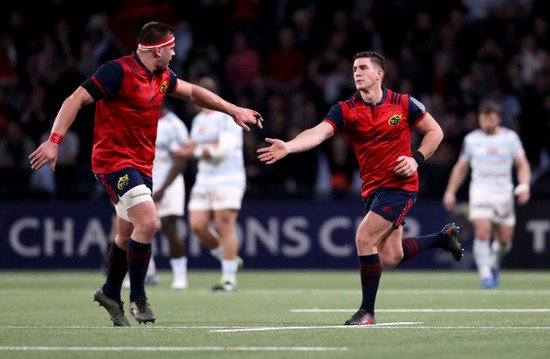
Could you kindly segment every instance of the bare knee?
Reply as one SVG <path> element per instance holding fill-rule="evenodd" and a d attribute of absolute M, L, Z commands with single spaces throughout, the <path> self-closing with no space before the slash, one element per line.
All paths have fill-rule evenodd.
<path fill-rule="evenodd" d="M 209 224 L 202 221 L 198 221 L 190 220 L 189 224 L 191 232 L 199 236 L 200 237 L 206 236 L 209 230 L 208 225 Z"/>
<path fill-rule="evenodd" d="M 483 241 L 489 241 L 491 237 L 491 233 L 490 229 L 484 228 L 476 228 L 475 231 L 475 235 L 476 239 Z"/>
<path fill-rule="evenodd" d="M 141 219 L 138 223 L 135 224 L 135 231 L 139 232 L 142 235 L 147 238 L 153 238 L 156 230 L 157 230 L 158 226 L 158 221 L 157 217 L 153 216 L 152 216 Z"/>
<path fill-rule="evenodd" d="M 403 259 L 403 253 L 401 250 L 400 252 L 396 251 L 392 251 L 388 253 L 384 251 L 379 253 L 383 269 L 395 268 L 396 267 L 400 264 Z"/>

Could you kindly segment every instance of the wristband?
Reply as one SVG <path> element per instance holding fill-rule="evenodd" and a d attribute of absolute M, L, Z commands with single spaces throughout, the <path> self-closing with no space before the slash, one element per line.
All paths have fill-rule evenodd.
<path fill-rule="evenodd" d="M 421 166 L 425 160 L 424 156 L 421 152 L 417 151 L 411 157 L 417 162 L 418 166 Z"/>
<path fill-rule="evenodd" d="M 528 192 L 530 191 L 530 187 L 529 184 L 525 183 L 521 183 L 516 186 L 514 190 L 514 195 L 518 195 L 524 192 Z"/>
<path fill-rule="evenodd" d="M 52 133 L 49 139 L 50 142 L 53 142 L 59 145 L 61 145 L 61 144 L 63 140 L 63 136 L 56 133 Z"/>

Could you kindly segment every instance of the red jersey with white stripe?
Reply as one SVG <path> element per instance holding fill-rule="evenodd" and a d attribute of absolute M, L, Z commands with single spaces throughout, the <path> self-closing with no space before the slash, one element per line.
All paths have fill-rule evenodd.
<path fill-rule="evenodd" d="M 150 72 L 135 54 L 105 63 L 83 86 L 96 99 L 96 108 L 92 160 L 92 169 L 94 173 L 111 173 L 126 167 L 132 167 L 152 177 L 153 162 L 155 155 L 155 144 L 161 107 L 166 94 L 175 91 L 177 84 L 177 76 L 169 70 Z"/>
<path fill-rule="evenodd" d="M 332 107 L 324 119 L 333 126 L 335 130 L 342 130 L 348 142 L 353 148 L 359 163 L 362 182 L 361 195 L 366 197 L 378 189 L 385 187 L 397 188 L 409 191 L 418 191 L 418 172 L 407 178 L 397 175 L 394 170 L 398 163 L 397 158 L 402 155 L 411 156 L 411 141 L 412 127 L 425 117 L 426 113 L 424 105 L 409 95 L 397 93 L 383 87 L 383 96 L 381 101 L 376 104 L 365 103 L 357 91 L 350 99 L 338 103 Z"/>

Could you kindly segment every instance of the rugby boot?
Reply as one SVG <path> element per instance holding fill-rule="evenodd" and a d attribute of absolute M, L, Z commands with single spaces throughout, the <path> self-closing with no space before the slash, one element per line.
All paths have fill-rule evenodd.
<path fill-rule="evenodd" d="M 465 241 L 457 235 L 460 233 L 460 228 L 453 223 L 449 223 L 439 232 L 448 237 L 448 244 L 444 251 L 451 253 L 455 261 L 460 261 L 464 254 L 464 250 L 462 247 L 462 243 Z"/>
<path fill-rule="evenodd" d="M 130 303 L 130 312 L 137 322 L 146 324 L 148 322 L 154 323 L 156 319 L 155 315 L 146 297 L 141 296 L 134 301 Z"/>
<path fill-rule="evenodd" d="M 100 306 L 102 306 L 107 310 L 111 317 L 114 326 L 124 326 L 128 327 L 131 326 L 127 318 L 124 313 L 123 304 L 125 304 L 121 301 L 110 298 L 104 293 L 102 288 L 99 288 L 94 295 L 94 301 L 98 302 Z"/>
<path fill-rule="evenodd" d="M 344 324 L 347 325 L 372 325 L 376 324 L 376 321 L 374 315 L 370 313 L 368 313 L 365 309 L 361 308 L 348 320 L 346 320 Z"/>

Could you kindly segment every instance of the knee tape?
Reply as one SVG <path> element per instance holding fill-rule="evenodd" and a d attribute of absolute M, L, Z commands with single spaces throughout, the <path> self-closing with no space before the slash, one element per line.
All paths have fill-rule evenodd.
<path fill-rule="evenodd" d="M 119 200 L 116 205 L 116 211 L 119 216 L 125 220 L 130 222 L 128 215 L 128 209 L 142 202 L 149 201 L 153 201 L 150 189 L 146 186 L 142 184 L 135 187 L 127 191 Z"/>

